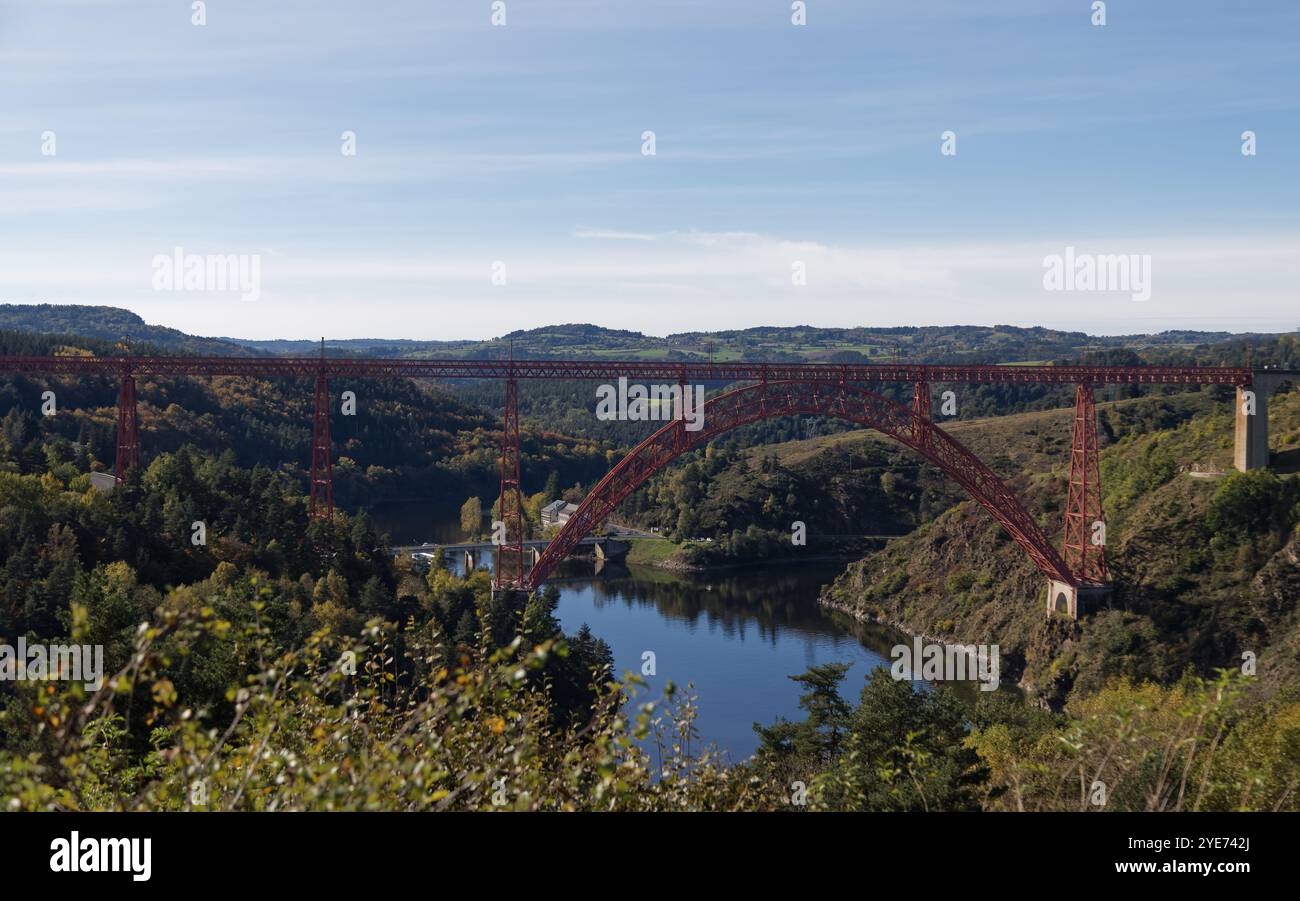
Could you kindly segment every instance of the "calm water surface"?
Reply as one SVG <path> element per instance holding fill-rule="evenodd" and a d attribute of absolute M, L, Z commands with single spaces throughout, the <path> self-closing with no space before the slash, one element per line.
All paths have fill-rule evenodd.
<path fill-rule="evenodd" d="M 832 579 L 843 567 L 806 564 L 701 578 L 664 575 L 661 570 L 634 568 L 625 575 L 561 583 L 557 614 L 566 631 L 572 632 L 585 623 L 612 647 L 616 672 L 641 672 L 643 652 L 655 652 L 656 674 L 646 679 L 655 698 L 669 679 L 681 687 L 691 683 L 698 698 L 700 735 L 737 761 L 750 757 L 759 742 L 752 725 L 773 723 L 779 717 L 802 718 L 798 705 L 801 686 L 789 678 L 818 663 L 841 662 L 852 664 L 841 691 L 854 700 L 871 668 L 888 661 L 888 649 L 903 639 L 826 610 L 815 602 L 821 586 Z"/>
<path fill-rule="evenodd" d="M 819 590 L 842 570 L 843 563 L 756 567 L 706 576 L 683 576 L 652 567 L 611 566 L 597 576 L 590 560 L 566 563 L 554 583 L 561 595 L 556 613 L 566 633 L 574 633 L 585 623 L 612 647 L 616 673 L 641 672 L 644 651 L 655 653 L 656 671 L 638 700 L 660 697 L 668 680 L 682 687 L 692 683 L 699 710 L 697 725 L 701 737 L 737 762 L 751 756 L 759 743 L 753 724 L 769 725 L 781 717 L 802 719 L 798 704 L 801 686 L 789 678 L 814 665 L 837 661 L 851 664 L 841 692 L 854 703 L 868 673 L 876 666 L 889 663 L 889 647 L 910 640 L 900 632 L 863 624 L 817 605 Z M 398 506 L 395 518 L 392 506 L 370 508 L 376 522 L 397 544 L 460 540 L 459 527 L 444 520 L 435 529 L 427 513 L 419 514 Z M 491 552 L 482 552 L 479 567 L 491 568 Z M 457 558 L 452 564 L 459 571 L 464 562 Z"/>

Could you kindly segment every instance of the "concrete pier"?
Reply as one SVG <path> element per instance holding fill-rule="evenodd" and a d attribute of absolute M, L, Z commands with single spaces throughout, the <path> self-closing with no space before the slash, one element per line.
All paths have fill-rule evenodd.
<path fill-rule="evenodd" d="M 1106 605 L 1113 591 L 1110 585 L 1081 584 L 1077 586 L 1050 578 L 1048 586 L 1046 610 L 1049 616 L 1062 615 L 1075 620 Z"/>
<path fill-rule="evenodd" d="M 1241 472 L 1268 467 L 1270 461 L 1268 438 L 1268 399 L 1284 381 L 1296 380 L 1296 373 L 1280 371 L 1276 372 L 1256 372 L 1249 388 L 1238 387 L 1236 393 L 1234 452 L 1234 467 Z"/>
<path fill-rule="evenodd" d="M 1253 386 L 1249 388 L 1237 387 L 1235 405 L 1234 465 L 1237 470 L 1242 472 L 1265 467 L 1268 463 L 1268 436 L 1267 403 L 1268 394 Z"/>

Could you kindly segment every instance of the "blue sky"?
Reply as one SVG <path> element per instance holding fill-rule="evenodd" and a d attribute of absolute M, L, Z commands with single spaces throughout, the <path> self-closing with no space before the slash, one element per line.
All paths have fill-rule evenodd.
<path fill-rule="evenodd" d="M 491 0 L 443 2 L 209 0 L 206 26 L 194 27 L 188 1 L 0 1 L 0 302 L 113 303 L 187 332 L 255 337 L 490 337 L 517 328 L 580 320 L 656 334 L 760 325 L 1036 324 L 1110 334 L 1185 328 L 1283 331 L 1299 327 L 1300 241 L 1300 3 L 1110 0 L 1104 28 L 1091 25 L 1091 0 L 917 0 L 910 2 L 807 0 L 807 26 L 793 26 L 787 0 L 618 3 L 595 0 L 506 0 L 506 26 L 491 25 Z M 1045 292 L 1042 259 L 1069 246 L 1081 253 L 1150 255 L 1152 292 L 1144 303 L 1123 292 Z M 188 253 L 259 255 L 261 295 L 251 303 L 230 292 L 155 292 L 152 259 L 179 246 Z M 1240 153 L 1244 130 L 1257 133 L 1258 155 Z M 942 132 L 956 132 L 956 156 L 940 154 Z M 356 132 L 356 156 L 340 153 L 342 132 Z M 655 131 L 656 155 L 641 154 L 643 131 Z M 44 132 L 55 133 L 56 155 L 42 154 Z M 803 264 L 807 284 L 792 284 L 794 263 Z M 499 260 L 507 283 L 490 280 Z"/>

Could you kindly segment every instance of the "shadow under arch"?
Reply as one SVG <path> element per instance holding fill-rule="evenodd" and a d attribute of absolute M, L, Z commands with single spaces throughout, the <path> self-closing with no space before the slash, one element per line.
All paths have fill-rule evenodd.
<path fill-rule="evenodd" d="M 1046 577 L 1075 586 L 1077 580 L 1028 512 L 992 470 L 930 420 L 889 399 L 853 385 L 775 380 L 739 388 L 713 398 L 703 406 L 703 428 L 688 432 L 685 419 L 673 420 L 640 443 L 601 480 L 548 544 L 523 582 L 530 591 L 544 582 L 552 570 L 632 492 L 682 454 L 729 430 L 768 418 L 795 415 L 831 416 L 882 432 L 916 451 L 953 478 L 1002 525 Z"/>

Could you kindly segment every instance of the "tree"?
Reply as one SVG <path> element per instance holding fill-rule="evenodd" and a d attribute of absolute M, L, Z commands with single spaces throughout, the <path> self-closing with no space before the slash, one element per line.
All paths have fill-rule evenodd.
<path fill-rule="evenodd" d="M 897 484 L 897 478 L 894 473 L 887 471 L 880 476 L 880 483 L 882 491 L 888 495 L 893 493 Z"/>
<path fill-rule="evenodd" d="M 827 792 L 827 801 L 843 809 L 935 811 L 978 808 L 975 788 L 981 776 L 978 757 L 964 742 L 968 733 L 966 710 L 946 687 L 920 692 L 909 681 L 892 679 L 885 667 L 876 668 L 861 691 L 859 704 L 849 721 L 851 734 L 845 745 L 844 765 L 834 774 L 834 783 Z"/>
<path fill-rule="evenodd" d="M 481 500 L 476 495 L 467 499 L 460 509 L 460 522 L 462 531 L 467 538 L 473 539 L 481 535 L 483 512 Z"/>
<path fill-rule="evenodd" d="M 801 765 L 821 767 L 833 763 L 839 755 L 852 710 L 839 693 L 838 688 L 850 667 L 848 663 L 830 663 L 810 667 L 804 674 L 789 677 L 809 689 L 800 696 L 799 706 L 809 714 L 804 721 L 796 723 L 780 720 L 772 727 L 754 727 L 760 738 L 760 753 L 772 758 L 791 758 Z"/>
<path fill-rule="evenodd" d="M 1229 532 L 1238 535 L 1263 533 L 1284 523 L 1289 528 L 1288 514 L 1296 499 L 1295 482 L 1285 483 L 1269 470 L 1257 470 L 1251 472 L 1233 473 L 1223 480 L 1213 498 L 1206 520 L 1207 526 L 1215 533 Z"/>

